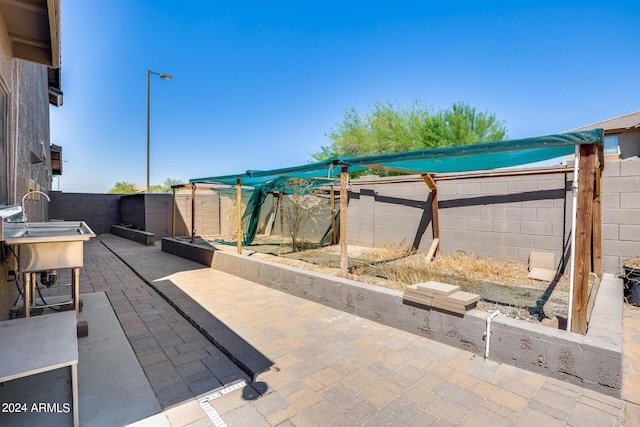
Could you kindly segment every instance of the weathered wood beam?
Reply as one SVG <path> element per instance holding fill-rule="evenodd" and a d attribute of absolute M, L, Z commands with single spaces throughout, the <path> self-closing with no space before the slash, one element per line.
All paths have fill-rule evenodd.
<path fill-rule="evenodd" d="M 241 191 L 242 193 L 241 186 L 241 179 L 238 178 L 236 182 L 236 193 L 237 215 L 237 248 L 238 254 L 242 254 L 242 238 L 243 234 L 242 229 L 242 204 Z"/>
<path fill-rule="evenodd" d="M 362 164 L 361 166 L 367 167 L 371 169 L 376 169 L 383 170 L 391 172 L 395 172 L 407 174 L 416 174 L 416 172 L 411 170 L 395 168 L 383 166 L 376 164 Z"/>
<path fill-rule="evenodd" d="M 429 260 L 434 256 L 437 256 L 439 253 L 439 243 L 440 239 L 439 232 L 439 219 L 438 202 L 437 185 L 433 178 L 430 174 L 423 174 L 422 178 L 426 185 L 430 188 L 432 197 L 432 202 L 431 206 L 432 214 L 432 221 L 433 243 L 438 242 L 435 247 L 434 252 Z"/>
<path fill-rule="evenodd" d="M 575 238 L 574 288 L 572 306 L 572 315 L 571 332 L 586 334 L 587 328 L 587 309 L 589 293 L 590 250 L 592 234 L 595 161 L 595 146 L 591 144 L 580 145 L 577 212 Z"/>
<path fill-rule="evenodd" d="M 191 188 L 192 192 L 191 203 L 191 243 L 195 243 L 195 232 L 196 234 L 195 225 L 195 201 L 196 189 L 196 185 L 192 185 Z"/>
<path fill-rule="evenodd" d="M 335 215 L 335 190 L 333 184 L 330 189 L 330 198 L 331 220 L 331 225 L 332 243 L 334 246 L 337 242 L 336 226 Z"/>
<path fill-rule="evenodd" d="M 341 169 L 340 192 L 340 275 L 345 278 L 348 277 L 348 261 L 347 248 L 348 250 L 347 241 L 347 219 L 348 197 L 347 187 L 348 171 L 348 167 L 344 166 Z"/>
<path fill-rule="evenodd" d="M 435 255 L 439 247 L 439 238 L 434 238 L 434 239 L 430 248 L 426 256 L 426 261 L 427 263 L 431 262 Z"/>

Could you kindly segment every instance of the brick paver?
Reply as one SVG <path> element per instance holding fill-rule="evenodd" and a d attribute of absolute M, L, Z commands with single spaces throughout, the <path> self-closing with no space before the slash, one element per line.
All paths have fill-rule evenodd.
<path fill-rule="evenodd" d="M 266 425 L 374 425 L 466 426 L 531 425 L 606 426 L 629 425 L 640 417 L 637 405 L 510 366 L 484 360 L 477 355 L 268 288 L 162 252 L 158 246 L 148 247 L 106 234 L 85 244 L 85 266 L 81 274 L 81 292 L 106 291 L 129 339 L 161 403 L 166 407 L 246 376 L 211 341 L 224 348 L 244 370 L 255 376 L 253 392 L 238 390 L 210 402 L 228 426 Z M 172 425 L 185 425 L 194 421 L 207 425 L 194 404 L 185 410 L 195 411 L 197 416 L 183 415 L 177 410 L 171 411 Z"/>

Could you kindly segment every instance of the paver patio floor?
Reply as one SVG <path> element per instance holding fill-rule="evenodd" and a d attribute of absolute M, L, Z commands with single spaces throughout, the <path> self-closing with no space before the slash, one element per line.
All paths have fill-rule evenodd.
<path fill-rule="evenodd" d="M 211 401 L 211 405 L 228 426 L 310 425 L 469 426 L 590 426 L 640 425 L 638 405 L 493 361 L 484 361 L 482 357 L 281 292 L 162 252 L 159 245 L 148 247 L 110 235 L 104 235 L 85 244 L 85 266 L 81 274 L 81 292 L 105 291 L 172 425 L 214 425 L 193 398 L 241 379 L 249 380 L 246 371 L 257 374 L 253 386 L 231 392 Z M 227 349 L 245 371 L 238 369 L 205 336 L 235 348 Z"/>

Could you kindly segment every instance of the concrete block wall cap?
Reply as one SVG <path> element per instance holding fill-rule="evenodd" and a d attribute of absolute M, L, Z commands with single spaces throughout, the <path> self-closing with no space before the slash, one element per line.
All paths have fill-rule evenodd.
<path fill-rule="evenodd" d="M 620 337 L 619 345 L 615 345 L 614 343 L 598 340 L 592 340 L 587 338 L 583 343 L 583 348 L 587 351 L 604 355 L 610 357 L 614 359 L 620 358 L 622 353 L 622 337 Z"/>
<path fill-rule="evenodd" d="M 540 333 L 541 338 L 547 343 L 554 346 L 560 345 L 568 348 L 579 349 L 583 348 L 585 336 L 567 331 L 545 327 L 539 324 L 540 328 L 546 329 Z"/>

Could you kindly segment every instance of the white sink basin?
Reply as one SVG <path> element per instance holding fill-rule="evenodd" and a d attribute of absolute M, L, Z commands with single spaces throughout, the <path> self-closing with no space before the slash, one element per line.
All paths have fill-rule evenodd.
<path fill-rule="evenodd" d="M 4 244 L 17 246 L 18 271 L 22 273 L 35 272 L 56 269 L 83 267 L 83 243 L 96 235 L 84 221 L 54 221 L 47 222 L 4 223 Z"/>
<path fill-rule="evenodd" d="M 37 222 L 15 223 L 9 223 L 5 225 L 4 236 L 4 242 L 9 245 L 17 245 L 41 243 L 78 241 L 87 241 L 96 235 L 93 232 L 84 221 L 55 221 L 53 222 Z"/>

